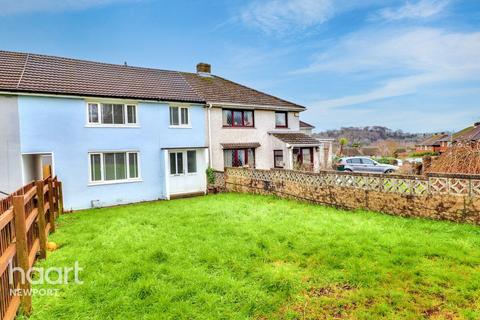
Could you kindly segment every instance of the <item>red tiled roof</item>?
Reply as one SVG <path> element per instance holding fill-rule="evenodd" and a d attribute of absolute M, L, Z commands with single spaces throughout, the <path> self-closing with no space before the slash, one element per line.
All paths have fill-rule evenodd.
<path fill-rule="evenodd" d="M 442 141 L 444 139 L 449 137 L 449 135 L 447 134 L 436 134 L 432 135 L 418 144 L 418 145 L 423 146 L 440 146 L 440 141 Z"/>
<path fill-rule="evenodd" d="M 274 107 L 284 107 L 293 109 L 304 110 L 303 107 L 238 84 L 216 76 L 203 77 L 193 73 L 180 72 L 102 63 L 43 55 L 23 53 L 0 51 L 0 90 L 15 92 L 42 93 L 87 96 L 125 98 L 152 100 L 179 101 L 204 103 L 209 102 L 217 102 L 253 105 L 264 105 Z"/>

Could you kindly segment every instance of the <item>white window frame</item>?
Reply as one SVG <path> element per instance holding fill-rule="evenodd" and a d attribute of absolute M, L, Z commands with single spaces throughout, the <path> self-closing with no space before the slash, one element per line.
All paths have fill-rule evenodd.
<path fill-rule="evenodd" d="M 183 176 L 187 175 L 188 176 L 197 175 L 198 173 L 198 154 L 197 149 L 186 149 L 184 150 L 170 150 L 168 153 L 168 164 L 169 172 L 170 176 Z M 178 153 L 182 153 L 183 155 L 183 162 L 184 172 L 180 174 L 176 173 L 171 173 L 170 162 L 170 154 L 174 154 L 173 153 L 177 154 Z M 195 151 L 196 168 L 196 172 L 189 172 L 188 169 L 188 151 Z M 177 168 L 178 162 L 176 160 L 175 164 L 177 170 Z"/>
<path fill-rule="evenodd" d="M 191 119 L 190 106 L 182 105 L 169 105 L 168 116 L 169 124 L 169 128 L 191 128 Z M 171 108 L 178 108 L 179 122 L 178 126 L 173 124 L 171 122 L 170 114 L 171 116 Z M 187 124 L 182 124 L 182 109 L 186 109 L 187 110 L 187 114 L 188 120 Z"/>
<path fill-rule="evenodd" d="M 86 127 L 119 127 L 136 128 L 140 127 L 139 119 L 138 104 L 134 103 L 128 103 L 108 101 L 86 101 Z M 123 114 L 125 122 L 124 124 L 106 124 L 102 123 L 102 105 L 106 104 L 123 105 Z M 98 106 L 98 122 L 90 122 L 89 111 L 89 105 L 91 105 L 94 104 Z M 128 106 L 135 106 L 135 117 L 136 123 L 128 123 Z M 113 112 L 112 115 L 113 118 Z"/>
<path fill-rule="evenodd" d="M 139 182 L 143 181 L 141 173 L 141 155 L 139 151 L 135 150 L 109 150 L 107 151 L 93 151 L 88 153 L 88 177 L 89 185 L 93 186 L 95 185 L 118 184 L 124 183 Z M 104 153 L 126 153 L 126 179 L 112 180 L 105 180 L 104 159 Z M 93 181 L 92 178 L 92 173 L 91 156 L 93 155 L 100 155 L 100 166 L 101 180 Z M 129 158 L 129 154 L 133 153 L 137 153 L 137 164 L 138 178 L 130 178 Z"/>

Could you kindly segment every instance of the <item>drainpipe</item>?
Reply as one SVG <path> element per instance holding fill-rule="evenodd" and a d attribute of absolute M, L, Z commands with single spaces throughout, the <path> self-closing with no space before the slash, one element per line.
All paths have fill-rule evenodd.
<path fill-rule="evenodd" d="M 211 139 L 211 113 L 212 103 L 209 103 L 208 106 L 208 114 L 207 112 L 208 120 L 208 150 L 209 154 L 208 163 L 209 167 L 212 167 L 212 158 Z"/>

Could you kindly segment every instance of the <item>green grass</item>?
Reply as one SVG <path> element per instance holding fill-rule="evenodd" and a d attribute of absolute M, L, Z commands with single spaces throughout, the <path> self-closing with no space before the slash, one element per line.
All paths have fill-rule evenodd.
<path fill-rule="evenodd" d="M 354 319 L 397 318 L 480 319 L 480 228 L 475 226 L 389 216 L 370 212 L 350 212 L 271 197 L 234 194 L 222 194 L 211 196 L 83 211 L 60 217 L 58 231 L 49 238 L 61 246 L 57 251 L 50 253 L 48 259 L 37 263 L 37 267 L 53 267 L 73 266 L 76 259 L 85 270 L 80 274 L 84 285 L 38 286 L 34 288 L 60 288 L 58 296 L 33 296 L 33 319 L 318 319 L 341 318 Z"/>

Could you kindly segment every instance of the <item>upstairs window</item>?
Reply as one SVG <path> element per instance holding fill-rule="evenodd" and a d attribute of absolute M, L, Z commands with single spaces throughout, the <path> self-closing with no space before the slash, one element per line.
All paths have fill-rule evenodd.
<path fill-rule="evenodd" d="M 223 109 L 223 127 L 254 127 L 254 114 L 253 110 L 237 110 Z"/>
<path fill-rule="evenodd" d="M 88 103 L 88 124 L 97 125 L 128 125 L 137 125 L 137 106 L 132 104 L 120 104 L 92 103 Z"/>
<path fill-rule="evenodd" d="M 189 120 L 189 108 L 187 107 L 183 107 L 171 106 L 170 109 L 170 126 L 181 127 L 186 127 L 190 125 Z"/>
<path fill-rule="evenodd" d="M 275 124 L 276 128 L 287 128 L 288 126 L 288 113 L 286 112 L 275 112 Z"/>

